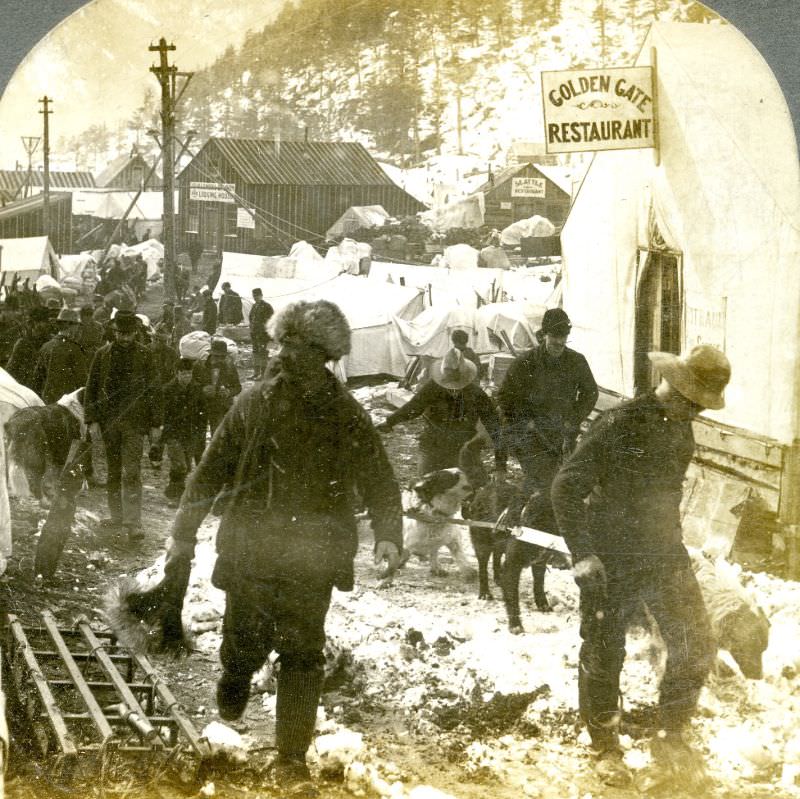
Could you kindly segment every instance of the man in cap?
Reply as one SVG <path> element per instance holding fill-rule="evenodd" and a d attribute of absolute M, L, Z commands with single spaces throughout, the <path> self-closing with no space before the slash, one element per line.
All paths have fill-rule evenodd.
<path fill-rule="evenodd" d="M 278 653 L 276 732 L 278 756 L 271 771 L 284 796 L 316 795 L 304 757 L 312 739 L 323 679 L 324 624 L 333 586 L 348 592 L 354 585 L 353 561 L 358 544 L 353 500 L 356 489 L 368 511 L 375 540 L 375 561 L 388 560 L 390 569 L 396 567 L 402 540 L 402 517 L 399 489 L 383 447 L 368 415 L 324 365 L 350 351 L 350 328 L 338 306 L 322 301 L 293 303 L 282 310 L 274 331 L 280 347 L 262 380 L 240 396 L 217 430 L 201 462 L 189 478 L 174 523 L 165 568 L 167 580 L 187 581 L 198 527 L 221 491 L 228 498 L 217 536 L 217 559 L 211 582 L 227 592 L 221 651 L 223 670 L 217 689 L 217 704 L 223 720 L 239 719 L 247 706 L 251 678 L 274 648 Z"/>
<path fill-rule="evenodd" d="M 598 774 L 611 784 L 622 784 L 629 779 L 619 747 L 620 702 L 619 679 L 624 660 L 626 627 L 632 606 L 643 600 L 655 620 L 667 647 L 666 670 L 660 685 L 659 728 L 651 743 L 654 762 L 666 780 L 695 791 L 705 779 L 702 761 L 681 735 L 692 714 L 715 653 L 703 599 L 682 539 L 680 508 L 683 481 L 695 448 L 691 420 L 702 410 L 724 407 L 723 391 L 731 376 L 730 363 L 721 351 L 709 345 L 697 345 L 685 358 L 666 353 L 651 353 L 649 357 L 662 377 L 657 388 L 603 414 L 592 426 L 556 476 L 552 488 L 552 500 L 558 526 L 571 551 L 581 596 L 581 646 L 579 668 L 579 700 L 581 714 L 598 755 Z"/>
<path fill-rule="evenodd" d="M 504 472 L 506 467 L 506 457 L 499 418 L 489 398 L 476 382 L 477 368 L 474 363 L 466 359 L 460 350 L 454 347 L 449 350 L 442 359 L 433 363 L 431 377 L 406 404 L 391 414 L 377 429 L 386 433 L 396 425 L 422 415 L 425 423 L 419 438 L 419 474 L 423 475 L 436 470 L 459 466 L 459 452 L 476 434 L 477 421 L 481 420 L 492 439 L 495 449 L 495 471 Z"/>
<path fill-rule="evenodd" d="M 241 296 L 233 290 L 230 283 L 226 281 L 221 286 L 222 294 L 218 302 L 218 316 L 219 324 L 224 325 L 238 325 L 243 321 L 242 300 Z"/>
<path fill-rule="evenodd" d="M 263 293 L 261 288 L 256 287 L 252 289 L 253 305 L 250 310 L 248 321 L 249 321 L 250 333 L 253 350 L 253 358 L 254 372 L 252 379 L 256 380 L 260 378 L 265 368 L 268 357 L 268 346 L 270 339 L 267 326 L 274 312 L 272 306 L 263 299 Z"/>
<path fill-rule="evenodd" d="M 193 382 L 200 387 L 203 396 L 205 413 L 212 435 L 233 402 L 234 397 L 241 392 L 241 384 L 237 370 L 227 353 L 227 343 L 220 339 L 212 339 L 209 354 L 206 358 L 198 361 L 194 367 Z"/>
<path fill-rule="evenodd" d="M 35 365 L 31 388 L 41 397 L 45 404 L 54 403 L 63 396 L 72 392 L 85 385 L 89 364 L 87 354 L 79 344 L 80 318 L 77 310 L 70 308 L 62 308 L 57 317 L 59 332 L 42 347 Z"/>
<path fill-rule="evenodd" d="M 518 459 L 525 475 L 525 491 L 529 496 L 536 491 L 546 494 L 563 456 L 573 448 L 581 423 L 593 409 L 599 393 L 590 368 L 584 356 L 566 346 L 571 327 L 570 319 L 562 308 L 546 310 L 537 337 L 540 345 L 513 362 L 498 392 L 497 399 L 504 420 L 508 448 Z"/>
<path fill-rule="evenodd" d="M 157 440 L 162 420 L 161 395 L 152 354 L 149 349 L 136 341 L 141 322 L 132 311 L 118 311 L 111 323 L 115 332 L 115 340 L 98 349 L 90 367 L 84 400 L 86 425 L 97 423 L 102 433 L 108 467 L 107 488 L 110 517 L 103 526 L 126 531 L 130 541 L 140 540 L 144 536 L 141 525 L 141 462 L 144 434 L 149 431 L 151 441 Z"/>

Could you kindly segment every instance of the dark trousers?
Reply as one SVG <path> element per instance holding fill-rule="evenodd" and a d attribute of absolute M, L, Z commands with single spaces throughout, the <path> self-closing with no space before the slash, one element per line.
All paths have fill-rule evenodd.
<path fill-rule="evenodd" d="M 661 683 L 659 700 L 660 726 L 668 730 L 680 730 L 689 720 L 695 709 L 701 688 L 713 663 L 715 651 L 707 615 L 697 580 L 684 552 L 660 564 L 637 571 L 633 569 L 616 571 L 608 565 L 608 587 L 605 602 L 586 590 L 581 592 L 581 636 L 583 640 L 579 660 L 579 699 L 581 716 L 586 724 L 595 747 L 602 750 L 614 745 L 620 718 L 619 680 L 624 661 L 626 630 L 636 603 L 644 601 L 658 625 L 667 649 L 666 669 Z"/>
<path fill-rule="evenodd" d="M 254 375 L 262 376 L 268 360 L 268 347 L 269 339 L 262 339 L 251 336 L 253 351 L 253 361 Z"/>
<path fill-rule="evenodd" d="M 108 466 L 107 491 L 109 510 L 112 521 L 128 526 L 139 526 L 141 522 L 141 462 L 144 436 L 141 431 L 119 425 L 102 427 L 102 432 Z"/>
<path fill-rule="evenodd" d="M 255 581 L 244 578 L 238 579 L 234 588 L 227 590 L 222 643 L 220 653 L 226 681 L 249 683 L 252 674 L 262 666 L 273 649 L 280 655 L 276 700 L 276 746 L 281 757 L 303 759 L 312 739 L 324 674 L 325 619 L 330 603 L 333 579 L 326 573 L 305 573 L 289 568 L 284 576 L 266 581 Z"/>
<path fill-rule="evenodd" d="M 528 441 L 515 444 L 511 449 L 512 454 L 517 458 L 524 475 L 523 491 L 527 497 L 538 490 L 549 493 L 551 484 L 561 464 L 561 454 L 544 448 L 537 441 Z"/>
<path fill-rule="evenodd" d="M 436 432 L 428 428 L 419 436 L 419 444 L 418 467 L 420 476 L 430 472 L 459 466 L 461 449 L 475 436 L 475 430 L 455 433 Z"/>

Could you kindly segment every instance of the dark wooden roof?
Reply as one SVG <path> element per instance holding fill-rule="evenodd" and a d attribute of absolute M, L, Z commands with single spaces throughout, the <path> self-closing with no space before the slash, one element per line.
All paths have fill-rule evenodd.
<path fill-rule="evenodd" d="M 66 188 L 95 188 L 95 177 L 90 172 L 67 172 L 50 170 L 50 186 L 55 189 Z M 28 170 L 0 170 L 0 190 L 13 193 L 19 188 L 25 185 Z M 38 187 L 43 186 L 43 172 L 39 170 L 31 170 L 30 185 Z"/>
<path fill-rule="evenodd" d="M 44 200 L 44 194 L 38 194 L 30 197 L 14 201 L 0 207 L 0 220 L 6 220 L 42 208 Z M 54 204 L 67 201 L 71 202 L 72 196 L 70 192 L 50 193 L 50 203 Z"/>
<path fill-rule="evenodd" d="M 130 154 L 123 154 L 113 159 L 99 175 L 95 179 L 95 183 L 98 188 L 108 187 L 117 178 L 130 166 L 136 164 L 140 165 L 145 174 L 150 170 L 150 166 L 140 153 L 135 152 Z"/>
<path fill-rule="evenodd" d="M 257 185 L 302 185 L 395 186 L 393 182 L 361 144 L 354 142 L 317 142 L 211 138 L 203 148 L 215 147 L 246 183 Z"/>

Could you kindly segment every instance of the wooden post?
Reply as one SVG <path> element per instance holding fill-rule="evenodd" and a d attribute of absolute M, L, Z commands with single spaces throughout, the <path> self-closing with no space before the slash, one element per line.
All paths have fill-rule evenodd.
<path fill-rule="evenodd" d="M 652 46 L 651 51 L 652 87 L 653 127 L 654 149 L 654 162 L 656 166 L 660 166 L 660 135 L 658 113 L 658 80 L 657 57 L 657 49 Z"/>
<path fill-rule="evenodd" d="M 43 114 L 43 235 L 48 237 L 50 233 L 49 224 L 49 208 L 50 192 L 49 169 L 49 115 L 53 113 L 49 106 L 52 100 L 46 95 L 38 101 L 43 104 L 43 108 L 39 113 Z"/>
<path fill-rule="evenodd" d="M 783 466 L 781 477 L 780 498 L 778 513 L 779 521 L 783 527 L 786 550 L 787 577 L 791 579 L 800 579 L 800 440 L 795 440 L 793 444 L 784 451 Z"/>

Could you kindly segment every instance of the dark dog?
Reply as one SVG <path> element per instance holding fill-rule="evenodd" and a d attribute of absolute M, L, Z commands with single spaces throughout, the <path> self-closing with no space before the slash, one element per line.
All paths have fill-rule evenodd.
<path fill-rule="evenodd" d="M 21 409 L 14 414 L 5 425 L 8 461 L 9 491 L 11 495 L 32 495 L 45 506 L 49 506 L 55 494 L 59 476 L 66 462 L 73 442 L 79 439 L 81 434 L 81 421 L 68 407 L 54 402 L 48 405 Z"/>
<path fill-rule="evenodd" d="M 464 445 L 459 454 L 459 464 L 476 490 L 473 499 L 465 503 L 464 510 L 466 517 L 478 521 L 497 522 L 504 513 L 502 524 L 497 531 L 471 527 L 470 535 L 479 565 L 479 599 L 492 599 L 488 579 L 488 561 L 492 559 L 494 581 L 502 587 L 511 631 L 517 634 L 523 632 L 520 618 L 519 599 L 519 583 L 522 570 L 530 565 L 533 581 L 534 600 L 538 609 L 548 613 L 551 609 L 544 590 L 545 574 L 551 552 L 532 544 L 520 541 L 510 535 L 505 529 L 521 524 L 549 532 L 556 532 L 555 521 L 549 501 L 543 495 L 535 494 L 526 501 L 522 490 L 505 480 L 489 481 L 482 459 L 482 451 L 491 440 L 479 433 Z"/>
<path fill-rule="evenodd" d="M 525 632 L 521 622 L 519 595 L 519 580 L 523 569 L 530 565 L 533 578 L 534 601 L 538 610 L 542 612 L 552 611 L 544 589 L 546 569 L 552 555 L 550 551 L 534 544 L 528 543 L 512 537 L 508 542 L 502 578 L 502 589 L 511 633 L 518 634 Z M 535 492 L 528 499 L 522 511 L 520 519 L 521 525 L 556 534 L 557 528 L 549 496 L 541 492 Z"/>
<path fill-rule="evenodd" d="M 470 527 L 470 537 L 478 561 L 479 599 L 489 600 L 493 599 L 489 585 L 488 565 L 491 558 L 494 583 L 500 586 L 503 563 L 511 536 L 507 528 L 518 524 L 524 503 L 524 495 L 518 487 L 507 481 L 492 481 L 478 489 L 470 500 L 465 502 L 463 512 L 466 517 L 475 521 L 498 522 L 498 530 L 475 527 Z"/>

